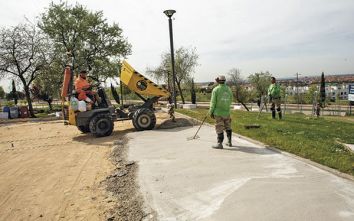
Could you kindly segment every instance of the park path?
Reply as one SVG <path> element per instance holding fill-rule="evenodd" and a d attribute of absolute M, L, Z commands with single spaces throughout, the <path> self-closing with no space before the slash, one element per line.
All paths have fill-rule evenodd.
<path fill-rule="evenodd" d="M 239 137 L 234 136 L 233 140 L 234 146 L 220 150 L 212 149 L 211 145 L 215 143 L 216 137 L 213 127 L 203 126 L 199 133 L 200 139 L 188 141 L 187 138 L 193 136 L 198 127 L 189 127 L 164 130 L 147 131 L 129 134 L 129 159 L 137 162 L 139 166 L 138 180 L 140 185 L 141 191 L 144 196 L 151 219 L 166 220 L 204 220 L 212 221 L 221 220 L 225 221 L 240 220 L 280 220 L 304 220 L 319 221 L 354 220 L 354 182 L 339 177 L 304 162 L 266 148 Z"/>

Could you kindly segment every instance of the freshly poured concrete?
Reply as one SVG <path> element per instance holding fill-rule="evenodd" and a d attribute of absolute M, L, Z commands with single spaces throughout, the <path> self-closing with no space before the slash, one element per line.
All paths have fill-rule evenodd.
<path fill-rule="evenodd" d="M 218 150 L 210 148 L 215 142 L 216 136 L 213 128 L 204 125 L 199 132 L 200 139 L 187 141 L 187 137 L 192 137 L 196 131 L 198 127 L 181 128 L 166 130 L 157 130 L 131 133 L 129 144 L 129 160 L 137 161 L 139 165 L 138 181 L 147 204 L 155 211 L 158 220 L 211 220 L 215 221 L 240 220 L 269 220 L 273 221 L 306 220 L 317 221 L 354 220 L 354 182 L 340 178 L 303 162 L 270 150 L 237 137 L 233 138 L 234 147 Z"/>

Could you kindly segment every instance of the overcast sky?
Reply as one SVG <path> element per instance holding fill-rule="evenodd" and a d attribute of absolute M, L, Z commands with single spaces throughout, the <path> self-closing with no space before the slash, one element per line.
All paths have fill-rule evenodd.
<path fill-rule="evenodd" d="M 221 0 L 215 1 L 193 0 L 80 0 L 68 2 L 74 5 L 76 1 L 86 6 L 90 10 L 101 10 L 109 21 L 118 23 L 123 30 L 124 35 L 132 45 L 132 53 L 127 60 L 139 71 L 144 73 L 147 67 L 156 67 L 160 62 L 161 53 L 170 51 L 169 44 L 168 19 L 162 12 L 166 9 L 173 9 L 177 11 L 173 19 L 174 42 L 175 49 L 181 47 L 195 47 L 199 56 L 199 65 L 194 74 L 197 82 L 204 81 L 212 81 L 217 74 L 226 74 L 231 68 L 239 68 L 244 77 L 259 71 L 268 71 L 276 77 L 294 77 L 297 72 L 304 76 L 309 75 L 318 75 L 323 71 L 327 74 L 354 74 L 354 0 Z M 47 0 L 1 0 L 0 23 L 2 27 L 16 25 L 24 20 L 25 16 L 32 20 L 47 9 L 51 1 Z"/>

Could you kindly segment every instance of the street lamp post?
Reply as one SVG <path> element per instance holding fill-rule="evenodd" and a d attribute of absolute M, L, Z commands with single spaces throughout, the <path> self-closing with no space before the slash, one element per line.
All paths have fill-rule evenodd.
<path fill-rule="evenodd" d="M 174 55 L 173 38 L 172 22 L 172 18 L 173 14 L 177 11 L 169 9 L 171 10 L 165 10 L 164 13 L 169 19 L 169 30 L 170 40 L 171 58 L 172 73 L 173 83 L 173 100 L 175 108 L 177 108 L 176 97 L 176 87 L 175 83 L 176 81 L 175 66 Z"/>

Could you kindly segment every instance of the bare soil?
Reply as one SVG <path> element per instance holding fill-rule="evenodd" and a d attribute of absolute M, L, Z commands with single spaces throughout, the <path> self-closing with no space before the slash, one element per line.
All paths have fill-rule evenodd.
<path fill-rule="evenodd" d="M 111 136 L 102 138 L 95 138 L 88 134 L 83 134 L 74 126 L 65 126 L 62 121 L 48 121 L 44 122 L 25 122 L 6 124 L 0 124 L 0 220 L 136 220 L 140 220 L 147 216 L 142 210 L 143 202 L 135 181 L 136 172 L 138 168 L 136 162 L 126 162 L 127 140 L 123 135 L 135 131 L 130 121 L 120 122 L 115 122 L 115 130 Z M 157 121 L 159 125 L 168 118 L 167 113 L 157 113 Z"/>
<path fill-rule="evenodd" d="M 116 142 L 111 154 L 111 159 L 114 164 L 116 168 L 112 174 L 106 178 L 107 179 L 103 182 L 109 192 L 114 196 L 115 202 L 114 207 L 109 209 L 106 213 L 106 219 L 110 221 L 116 220 L 133 221 L 142 220 L 149 215 L 144 208 L 144 201 L 140 193 L 139 188 L 136 181 L 138 166 L 135 162 L 127 161 L 128 141 L 126 137 L 122 136 L 120 140 Z"/>

